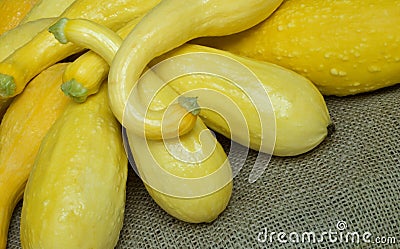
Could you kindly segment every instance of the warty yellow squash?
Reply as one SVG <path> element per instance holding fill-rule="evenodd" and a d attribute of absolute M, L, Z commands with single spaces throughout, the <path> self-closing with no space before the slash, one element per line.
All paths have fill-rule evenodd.
<path fill-rule="evenodd" d="M 109 108 L 107 92 L 107 84 L 103 84 L 102 89 L 85 102 L 81 104 L 71 101 L 64 112 L 49 130 L 42 142 L 26 186 L 23 202 L 20 230 L 22 248 L 40 249 L 73 249 L 92 248 L 105 249 L 114 248 L 118 240 L 124 217 L 126 182 L 127 178 L 127 157 L 123 146 L 121 129 L 120 125 Z"/>

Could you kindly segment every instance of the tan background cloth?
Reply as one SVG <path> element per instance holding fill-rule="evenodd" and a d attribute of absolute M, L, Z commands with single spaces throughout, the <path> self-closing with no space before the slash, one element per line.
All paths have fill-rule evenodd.
<path fill-rule="evenodd" d="M 294 233 L 300 234 L 308 232 L 319 234 L 331 231 L 338 232 L 339 221 L 348 226 L 342 232 L 371 233 L 370 239 L 377 237 L 397 237 L 397 245 L 387 245 L 382 248 L 400 248 L 400 84 L 376 92 L 343 98 L 335 97 L 326 97 L 327 105 L 336 128 L 335 132 L 314 150 L 303 155 L 291 158 L 273 157 L 262 177 L 255 183 L 251 184 L 246 181 L 256 154 L 252 152 L 248 157 L 248 163 L 234 180 L 234 191 L 230 204 L 223 214 L 212 224 L 188 224 L 177 220 L 168 215 L 156 205 L 148 195 L 139 178 L 130 169 L 127 187 L 127 197 L 125 221 L 117 248 L 281 248 L 381 248 L 378 244 L 330 243 L 326 237 L 323 243 L 306 243 L 288 244 L 280 243 L 275 237 L 273 243 L 262 243 L 257 240 L 257 236 L 264 231 Z M 7 248 L 14 249 L 20 248 L 19 237 L 19 220 L 22 203 L 19 203 L 13 215 L 9 235 Z M 227 150 L 230 143 L 226 138 L 218 137 Z"/>

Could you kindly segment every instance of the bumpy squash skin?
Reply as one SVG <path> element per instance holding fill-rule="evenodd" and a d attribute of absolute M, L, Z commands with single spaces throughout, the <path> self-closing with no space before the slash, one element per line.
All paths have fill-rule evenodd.
<path fill-rule="evenodd" d="M 286 0 L 265 22 L 241 33 L 221 38 L 203 39 L 196 42 L 204 45 L 208 45 L 265 61 L 272 62 L 293 70 L 307 77 L 315 83 L 323 94 L 343 96 L 370 91 L 395 84 L 400 82 L 400 14 L 400 0 L 386 1 L 363 0 L 343 1 Z"/>
<path fill-rule="evenodd" d="M 262 83 L 270 99 L 275 117 L 275 125 L 276 139 L 273 154 L 279 156 L 295 156 L 309 151 L 314 148 L 324 140 L 328 133 L 328 127 L 331 123 L 330 116 L 324 98 L 315 86 L 306 78 L 292 71 L 277 65 L 243 57 L 228 52 L 199 45 L 186 44 L 154 60 L 151 64 L 176 56 L 192 53 L 210 53 L 225 56 L 242 64 L 254 73 Z M 199 103 L 215 102 L 221 109 L 232 107 L 227 106 L 224 99 L 208 99 L 207 91 L 215 91 L 232 99 L 241 109 L 249 128 L 250 141 L 236 141 L 245 145 L 250 142 L 250 148 L 260 151 L 261 137 L 261 130 L 257 112 L 247 96 L 241 90 L 230 83 L 220 78 L 195 74 L 190 74 L 171 81 L 170 86 L 180 94 L 197 89 L 206 89 L 203 94 L 199 91 Z M 200 111 L 200 116 L 207 126 L 231 139 L 231 130 L 227 123 L 215 112 L 205 108 Z M 196 68 L 194 61 L 192 65 L 183 65 L 176 60 L 173 66 L 163 69 L 163 73 L 172 73 L 180 68 Z M 240 86 L 255 90 L 259 89 L 248 87 L 258 83 L 244 80 L 236 83 Z M 267 113 L 269 107 L 265 105 L 265 109 L 257 110 L 261 113 Z"/>
<path fill-rule="evenodd" d="M 120 126 L 109 109 L 106 84 L 105 83 L 97 94 L 92 96 L 84 103 L 80 104 L 73 102 L 68 106 L 64 113 L 52 127 L 44 139 L 37 157 L 27 184 L 23 202 L 21 221 L 21 241 L 23 248 L 69 248 L 114 248 L 118 240 L 123 221 L 125 202 L 125 194 L 127 174 L 127 158 L 122 142 L 122 135 Z"/>
<path fill-rule="evenodd" d="M 64 70 L 68 64 L 57 64 L 44 71 L 32 80 L 23 93 L 14 99 L 7 111 L 0 126 L 0 230 L 0 248 L 5 248 L 9 223 L 13 210 L 22 197 L 25 185 L 32 167 L 42 139 L 55 121 L 62 113 L 71 100 L 65 96 L 60 92 L 59 88 Z"/>

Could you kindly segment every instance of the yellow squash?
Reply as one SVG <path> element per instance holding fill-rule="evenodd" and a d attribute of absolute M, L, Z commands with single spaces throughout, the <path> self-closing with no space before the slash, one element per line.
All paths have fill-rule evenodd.
<path fill-rule="evenodd" d="M 338 1 L 332 0 L 320 1 L 308 0 L 287 0 L 280 6 L 270 18 L 255 27 L 238 34 L 219 38 L 209 38 L 195 41 L 200 44 L 212 46 L 250 57 L 274 63 L 295 71 L 305 76 L 315 83 L 323 94 L 345 96 L 370 91 L 395 84 L 400 82 L 400 0 L 379 1 L 369 0 Z"/>
<path fill-rule="evenodd" d="M 71 101 L 63 114 L 54 124 L 44 138 L 34 164 L 25 190 L 21 218 L 21 243 L 23 248 L 61 249 L 102 248 L 107 249 L 115 247 L 123 224 L 125 201 L 125 194 L 127 175 L 127 157 L 123 146 L 120 125 L 112 114 L 108 104 L 107 85 L 103 84 L 103 88 L 84 103 L 80 104 Z"/>
<path fill-rule="evenodd" d="M 5 248 L 9 223 L 13 210 L 22 197 L 27 179 L 29 175 L 41 142 L 46 133 L 58 117 L 62 114 L 70 100 L 59 91 L 59 86 L 62 81 L 62 76 L 67 64 L 56 64 L 43 72 L 33 79 L 22 94 L 14 98 L 3 119 L 0 126 L 0 234 L 0 248 Z"/>
<path fill-rule="evenodd" d="M 138 173 L 143 181 L 148 192 L 155 202 L 165 211 L 172 216 L 178 219 L 186 222 L 195 223 L 212 222 L 225 210 L 228 204 L 232 193 L 233 183 L 233 176 L 228 159 L 223 149 L 214 136 L 199 118 L 197 123 L 191 132 L 180 137 L 165 141 L 155 140 L 148 140 L 133 133 L 128 133 L 127 138 L 134 158 Z"/>
<path fill-rule="evenodd" d="M 63 82 L 61 86 L 61 90 L 65 93 L 64 94 L 72 99 L 76 102 L 81 103 L 86 101 L 87 97 L 93 94 L 97 93 L 98 89 L 100 88 L 102 83 L 106 80 L 109 69 L 108 63 L 101 57 L 92 51 L 88 51 L 80 56 L 70 64 L 70 65 L 65 71 L 63 78 Z"/>
<path fill-rule="evenodd" d="M 37 3 L 32 8 L 23 19 L 21 22 L 21 24 L 25 23 L 39 19 L 46 18 L 55 18 L 62 14 L 72 3 L 76 1 L 77 0 L 61 0 L 63 1 L 55 0 L 36 0 Z"/>
<path fill-rule="evenodd" d="M 171 79 L 170 86 L 179 93 L 197 96 L 201 108 L 200 115 L 205 124 L 214 130 L 237 142 L 256 150 L 280 156 L 292 156 L 307 152 L 321 143 L 327 135 L 331 122 L 329 114 L 324 98 L 315 86 L 306 78 L 292 71 L 274 64 L 238 56 L 228 52 L 203 46 L 186 44 L 156 59 L 151 63 L 162 62 L 153 70 L 164 80 Z M 234 128 L 244 118 L 246 127 Z M 220 77 L 215 77 L 216 68 L 220 68 Z M 213 70 L 203 70 L 198 73 L 200 69 L 208 69 L 203 65 L 208 65 Z M 188 59 L 178 59 L 186 55 Z M 208 76 L 203 72 L 214 73 Z M 197 54 L 197 57 L 187 56 Z"/>
<path fill-rule="evenodd" d="M 49 66 L 65 58 L 70 55 L 83 50 L 84 49 L 73 44 L 60 44 L 46 29 L 36 35 L 33 39 L 12 54 L 0 63 L 0 96 L 4 98 L 8 98 L 19 94 L 24 88 L 29 81 L 33 77 Z M 89 0 L 77 0 L 59 17 L 80 18 L 89 19 L 105 25 L 113 30 L 117 30 L 130 20 L 142 15 L 157 4 L 160 0 L 123 0 L 119 1 L 107 0 L 101 0 L 97 1 Z"/>
<path fill-rule="evenodd" d="M 20 24 L 22 20 L 35 5 L 40 0 L 0 0 L 0 17 L 1 15 L 0 24 L 0 35 L 7 31 L 12 29 L 16 27 Z"/>

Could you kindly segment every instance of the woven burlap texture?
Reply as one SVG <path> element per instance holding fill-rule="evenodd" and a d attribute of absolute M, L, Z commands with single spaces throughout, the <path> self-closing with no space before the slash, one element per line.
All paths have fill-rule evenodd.
<path fill-rule="evenodd" d="M 190 224 L 174 219 L 157 206 L 147 193 L 140 179 L 130 169 L 127 187 L 127 197 L 125 219 L 117 248 L 282 248 L 382 248 L 383 245 L 361 241 L 358 245 L 355 240 L 328 240 L 327 236 L 321 241 L 304 241 L 284 243 L 273 236 L 273 241 L 262 241 L 264 234 L 275 232 L 296 233 L 300 235 L 311 231 L 320 236 L 323 232 L 352 232 L 361 235 L 368 233 L 371 242 L 376 238 L 397 238 L 397 244 L 386 244 L 383 248 L 400 248 L 400 84 L 370 93 L 347 97 L 325 97 L 336 130 L 321 144 L 309 153 L 294 157 L 272 157 L 267 169 L 257 182 L 249 184 L 248 176 L 257 154 L 253 150 L 249 153 L 246 164 L 234 181 L 234 191 L 228 207 L 217 220 L 210 224 Z M 9 232 L 7 249 L 20 249 L 19 234 L 19 220 L 23 203 L 19 203 L 13 215 Z M 219 140 L 228 151 L 230 141 L 218 135 Z"/>

